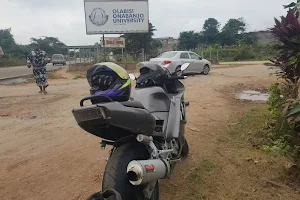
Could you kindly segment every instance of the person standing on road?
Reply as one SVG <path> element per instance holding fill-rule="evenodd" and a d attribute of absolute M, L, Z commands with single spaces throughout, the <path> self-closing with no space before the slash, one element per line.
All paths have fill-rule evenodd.
<path fill-rule="evenodd" d="M 31 66 L 33 66 L 33 72 L 36 83 L 38 85 L 40 89 L 39 93 L 42 93 L 47 94 L 46 89 L 48 86 L 48 84 L 46 74 L 46 52 L 40 49 L 40 45 L 37 43 L 35 44 L 34 45 L 34 50 L 28 55 L 27 60 L 29 61 L 27 64 L 27 65 L 30 69 Z"/>

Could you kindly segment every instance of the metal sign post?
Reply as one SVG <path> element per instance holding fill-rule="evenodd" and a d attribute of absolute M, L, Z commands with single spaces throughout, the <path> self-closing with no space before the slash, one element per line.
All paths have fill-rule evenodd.
<path fill-rule="evenodd" d="M 99 46 L 97 46 L 97 54 L 96 59 L 97 57 L 97 62 L 101 62 L 99 60 Z"/>
<path fill-rule="evenodd" d="M 103 58 L 106 62 L 106 55 L 105 42 L 105 36 L 103 33 L 102 38 L 103 42 L 102 40 L 103 43 Z"/>

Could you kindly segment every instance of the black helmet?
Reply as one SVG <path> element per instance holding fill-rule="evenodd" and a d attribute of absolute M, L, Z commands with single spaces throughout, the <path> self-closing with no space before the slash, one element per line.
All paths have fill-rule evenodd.
<path fill-rule="evenodd" d="M 113 101 L 125 101 L 129 100 L 131 88 L 131 80 L 128 75 L 125 69 L 118 65 L 110 62 L 104 62 L 96 64 L 87 71 L 87 79 L 91 87 L 90 92 L 92 96 L 106 96 L 110 97 Z M 96 101 L 92 103 L 97 103 Z"/>

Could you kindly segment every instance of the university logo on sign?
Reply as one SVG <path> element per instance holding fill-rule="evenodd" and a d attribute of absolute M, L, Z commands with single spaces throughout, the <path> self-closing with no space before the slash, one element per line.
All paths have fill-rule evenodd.
<path fill-rule="evenodd" d="M 101 26 L 107 23 L 108 19 L 108 16 L 105 11 L 101 8 L 96 8 L 92 10 L 91 15 L 89 15 L 89 18 L 90 20 L 94 25 Z"/>

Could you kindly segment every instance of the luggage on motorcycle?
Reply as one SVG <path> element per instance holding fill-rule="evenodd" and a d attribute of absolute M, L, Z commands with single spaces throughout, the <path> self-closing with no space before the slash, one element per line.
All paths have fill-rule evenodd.
<path fill-rule="evenodd" d="M 140 134 L 151 135 L 155 127 L 155 118 L 145 109 L 141 103 L 132 101 L 122 102 L 117 102 L 113 101 L 111 102 L 107 102 L 94 105 L 83 106 L 79 108 L 73 110 L 72 112 L 79 126 L 86 131 L 96 136 L 103 138 L 103 139 L 115 141 L 121 138 L 128 136 Z"/>

